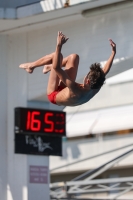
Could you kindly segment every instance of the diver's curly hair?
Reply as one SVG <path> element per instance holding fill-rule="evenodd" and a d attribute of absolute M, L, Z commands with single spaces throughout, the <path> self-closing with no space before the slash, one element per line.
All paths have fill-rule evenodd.
<path fill-rule="evenodd" d="M 101 70 L 101 66 L 100 63 L 96 63 L 92 64 L 90 68 L 90 72 L 88 73 L 87 78 L 89 79 L 90 83 L 91 90 L 92 89 L 99 89 L 104 83 L 105 79 L 105 75 L 102 69 Z"/>

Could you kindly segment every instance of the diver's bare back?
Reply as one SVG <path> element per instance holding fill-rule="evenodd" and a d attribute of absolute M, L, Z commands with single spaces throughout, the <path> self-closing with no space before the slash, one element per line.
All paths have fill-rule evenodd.
<path fill-rule="evenodd" d="M 91 99 L 93 95 L 95 90 L 93 92 L 90 88 L 90 91 L 86 91 L 82 84 L 76 83 L 75 81 L 75 88 L 71 89 L 70 89 L 67 87 L 66 87 L 58 93 L 56 97 L 56 101 L 57 105 L 72 106 L 77 106 L 87 102 Z"/>

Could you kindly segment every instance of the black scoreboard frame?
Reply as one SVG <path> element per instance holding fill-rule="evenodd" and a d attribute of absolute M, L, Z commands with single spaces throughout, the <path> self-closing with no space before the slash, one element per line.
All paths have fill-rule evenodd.
<path fill-rule="evenodd" d="M 40 155 L 47 155 L 62 156 L 62 137 L 67 135 L 66 134 L 66 113 L 62 111 L 45 110 L 45 109 L 30 108 L 16 107 L 14 110 L 14 136 L 15 144 L 14 149 L 15 153 L 19 154 Z"/>

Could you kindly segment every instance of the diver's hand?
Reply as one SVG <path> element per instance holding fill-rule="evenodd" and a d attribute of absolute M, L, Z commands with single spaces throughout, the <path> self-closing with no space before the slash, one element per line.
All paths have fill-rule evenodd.
<path fill-rule="evenodd" d="M 116 44 L 111 40 L 113 39 L 109 39 L 112 50 L 112 52 L 116 54 Z"/>
<path fill-rule="evenodd" d="M 57 37 L 57 46 L 61 46 L 65 43 L 66 43 L 69 38 L 65 36 L 62 32 L 59 31 Z"/>

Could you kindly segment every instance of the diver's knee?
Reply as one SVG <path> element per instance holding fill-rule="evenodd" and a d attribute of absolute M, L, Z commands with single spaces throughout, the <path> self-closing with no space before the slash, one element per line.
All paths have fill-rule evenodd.
<path fill-rule="evenodd" d="M 79 61 L 79 55 L 77 54 L 71 54 L 70 56 L 72 60 L 76 60 Z"/>

